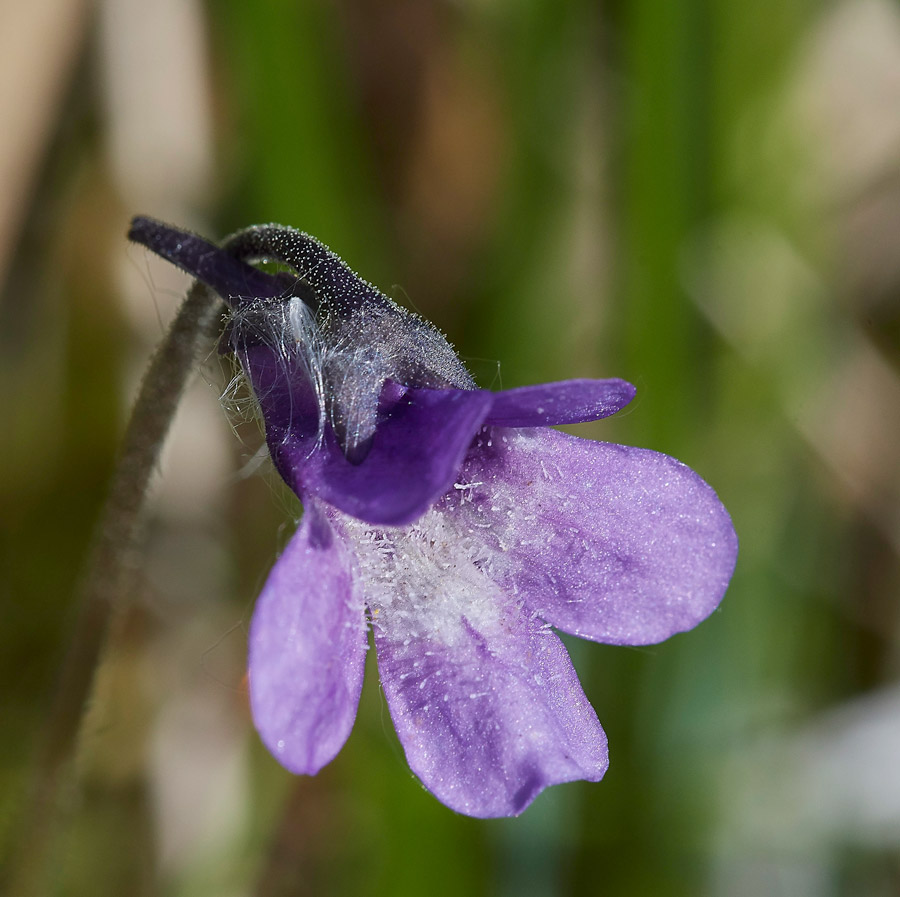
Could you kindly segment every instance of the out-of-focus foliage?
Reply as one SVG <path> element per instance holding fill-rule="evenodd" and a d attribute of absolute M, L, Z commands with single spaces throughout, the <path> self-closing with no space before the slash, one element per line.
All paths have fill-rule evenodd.
<path fill-rule="evenodd" d="M 226 361 L 211 357 L 184 405 L 154 495 L 142 576 L 112 632 L 58 814 L 47 893 L 73 895 L 594 895 L 880 895 L 900 889 L 900 565 L 900 12 L 890 0 L 584 3 L 579 0 L 338 0 L 163 2 L 43 0 L 4 11 L 0 143 L 0 366 L 6 399 L 0 470 L 0 690 L 0 848 L 10 869 L 35 754 L 74 615 L 71 596 L 138 376 L 186 284 L 123 238 L 129 216 L 140 211 L 218 236 L 250 223 L 277 220 L 319 235 L 364 275 L 445 328 L 484 387 L 578 376 L 624 376 L 639 386 L 638 400 L 621 417 L 577 429 L 581 435 L 649 446 L 682 458 L 714 485 L 732 514 L 743 546 L 734 582 L 719 612 L 694 632 L 639 650 L 572 644 L 573 659 L 611 740 L 611 769 L 603 783 L 555 787 L 519 819 L 481 822 L 452 815 L 411 779 L 374 675 L 368 676 L 357 727 L 339 758 L 314 779 L 293 779 L 259 745 L 250 724 L 242 665 L 246 627 L 259 585 L 299 512 L 272 475 L 253 463 L 261 436 L 231 398 L 232 433 L 218 404 L 233 375 Z"/>

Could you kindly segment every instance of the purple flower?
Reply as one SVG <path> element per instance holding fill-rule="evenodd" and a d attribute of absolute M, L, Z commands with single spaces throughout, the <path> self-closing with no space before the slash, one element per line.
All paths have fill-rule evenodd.
<path fill-rule="evenodd" d="M 437 798 L 453 809 L 479 818 L 518 814 L 551 783 L 601 779 L 608 765 L 606 738 L 554 628 L 596 641 L 622 645 L 648 645 L 693 627 L 716 609 L 733 571 L 738 544 L 728 515 L 711 488 L 684 464 L 657 452 L 580 439 L 548 428 L 610 416 L 631 401 L 635 388 L 621 380 L 574 380 L 491 393 L 477 388 L 442 334 L 355 276 L 333 253 L 307 235 L 279 226 L 249 228 L 218 246 L 147 219 L 135 219 L 129 235 L 197 276 L 224 297 L 233 311 L 226 336 L 257 396 L 274 465 L 305 505 L 301 524 L 269 575 L 252 618 L 249 650 L 250 692 L 256 728 L 275 757 L 292 772 L 314 774 L 336 756 L 352 729 L 361 689 L 368 627 L 372 626 L 383 690 L 411 769 Z M 281 262 L 292 272 L 269 275 L 247 264 L 264 260 Z"/>

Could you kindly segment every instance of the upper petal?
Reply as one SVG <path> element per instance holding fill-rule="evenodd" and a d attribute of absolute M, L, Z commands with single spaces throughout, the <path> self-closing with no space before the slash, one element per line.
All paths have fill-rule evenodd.
<path fill-rule="evenodd" d="M 360 464 L 353 464 L 344 456 L 330 427 L 326 427 L 322 447 L 298 466 L 299 485 L 351 516 L 375 525 L 398 526 L 415 520 L 452 486 L 474 436 L 479 430 L 491 404 L 491 393 L 475 390 L 456 390 L 410 389 L 403 394 L 377 426 L 368 454 Z"/>
<path fill-rule="evenodd" d="M 304 442 L 304 451 L 308 453 L 311 449 L 307 441 L 317 437 L 321 424 L 321 413 L 317 395 L 302 358 L 297 355 L 286 355 L 263 343 L 240 349 L 238 355 L 258 401 L 270 448 L 289 435 L 295 440 Z"/>
<path fill-rule="evenodd" d="M 594 711 L 585 696 L 564 646 L 553 632 L 533 616 L 529 617 L 502 595 L 494 622 L 458 616 L 449 631 L 445 624 L 439 637 L 407 637 L 402 618 L 375 617 L 375 638 L 381 681 L 392 717 L 411 769 L 438 799 L 455 811 L 482 818 L 517 815 L 547 786 L 574 780 L 599 781 L 608 767 L 607 740 Z M 424 595 L 425 603 L 442 601 L 440 594 Z M 428 626 L 427 609 L 422 623 Z"/>
<path fill-rule="evenodd" d="M 601 419 L 616 413 L 628 404 L 634 397 L 636 390 L 630 383 L 620 379 L 575 379 L 523 387 L 495 393 L 493 405 L 486 422 L 491 425 L 507 427 L 527 427 L 572 424 Z"/>
<path fill-rule="evenodd" d="M 314 501 L 307 501 L 301 525 L 274 566 L 258 599 L 251 624 L 249 643 L 249 672 L 251 704 L 255 725 L 267 747 L 286 768 L 297 773 L 313 774 L 334 758 L 347 739 L 355 719 L 362 683 L 367 641 L 363 602 L 353 578 L 351 559 L 345 546 Z"/>
<path fill-rule="evenodd" d="M 497 558 L 493 577 L 521 598 L 542 618 L 565 631 L 598 641 L 631 645 L 655 643 L 696 625 L 716 608 L 728 584 L 736 561 L 737 539 L 729 516 L 713 490 L 696 473 L 671 457 L 647 450 L 590 441 L 549 430 L 528 431 L 496 430 L 476 441 L 459 481 L 481 483 L 471 493 L 487 524 L 481 531 Z"/>

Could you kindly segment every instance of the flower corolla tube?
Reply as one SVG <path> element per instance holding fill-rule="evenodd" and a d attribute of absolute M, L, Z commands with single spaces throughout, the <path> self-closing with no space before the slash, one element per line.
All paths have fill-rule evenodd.
<path fill-rule="evenodd" d="M 355 275 L 335 254 L 307 234 L 277 224 L 247 228 L 217 245 L 149 218 L 135 218 L 129 236 L 193 275 L 224 298 L 231 312 L 222 346 L 236 355 L 258 403 L 273 464 L 303 504 L 303 520 L 271 571 L 255 606 L 249 633 L 249 686 L 254 725 L 276 759 L 294 773 L 315 774 L 338 754 L 355 722 L 371 628 L 384 695 L 410 767 L 427 789 L 452 810 L 480 818 L 517 815 L 548 785 L 576 780 L 599 781 L 608 767 L 607 740 L 555 629 L 590 640 L 620 645 L 648 645 L 694 627 L 718 606 L 734 569 L 738 544 L 729 516 L 713 490 L 685 464 L 654 451 L 576 438 L 550 427 L 607 418 L 631 402 L 635 388 L 621 380 L 572 380 L 495 392 L 479 389 L 442 333 Z M 276 274 L 253 266 L 262 261 L 281 265 Z"/>

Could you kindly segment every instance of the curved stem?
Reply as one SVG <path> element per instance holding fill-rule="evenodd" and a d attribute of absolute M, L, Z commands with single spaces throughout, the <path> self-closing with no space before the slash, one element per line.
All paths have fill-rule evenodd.
<path fill-rule="evenodd" d="M 188 380 L 200 359 L 210 351 L 219 328 L 220 300 L 198 281 L 189 291 L 168 332 L 153 357 L 141 385 L 124 436 L 122 448 L 76 596 L 78 615 L 40 745 L 33 785 L 21 827 L 21 847 L 15 857 L 10 894 L 41 894 L 40 882 L 47 869 L 59 792 L 66 768 L 74 752 L 86 703 L 90 696 L 113 613 L 126 606 L 127 580 L 134 568 L 133 557 L 140 531 L 147 490 L 171 423 Z"/>

